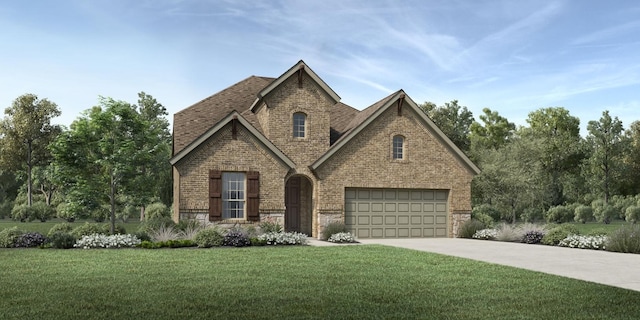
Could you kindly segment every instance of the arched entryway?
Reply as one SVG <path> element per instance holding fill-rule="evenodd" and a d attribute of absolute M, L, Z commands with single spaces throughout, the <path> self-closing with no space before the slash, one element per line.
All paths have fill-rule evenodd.
<path fill-rule="evenodd" d="M 292 232 L 300 232 L 312 236 L 312 192 L 313 187 L 311 182 L 307 177 L 300 175 L 296 175 L 288 178 L 285 188 L 285 231 Z"/>

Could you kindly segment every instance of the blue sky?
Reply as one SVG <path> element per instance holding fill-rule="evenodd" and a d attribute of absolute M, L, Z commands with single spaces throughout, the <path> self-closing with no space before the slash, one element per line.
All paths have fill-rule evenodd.
<path fill-rule="evenodd" d="M 416 103 L 431 101 L 439 105 L 454 99 L 471 110 L 476 118 L 484 107 L 491 108 L 518 125 L 525 125 L 528 113 L 543 107 L 561 106 L 580 118 L 583 136 L 587 121 L 599 119 L 605 109 L 621 119 L 626 127 L 640 116 L 640 2 L 587 0 L 564 1 L 432 0 L 413 1 L 333 0 L 314 1 L 96 0 L 22 1 L 0 0 L 0 107 L 5 108 L 20 94 L 33 93 L 57 103 L 64 114 L 55 122 L 68 125 L 85 110 L 96 104 L 100 95 L 135 103 L 140 90 L 152 95 L 172 114 L 251 75 L 277 77 L 302 58 L 349 105 L 361 110 L 394 91 L 403 88 Z"/>

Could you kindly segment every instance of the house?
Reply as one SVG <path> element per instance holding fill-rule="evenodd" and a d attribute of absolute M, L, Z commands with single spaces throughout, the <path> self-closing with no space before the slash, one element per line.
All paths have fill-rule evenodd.
<path fill-rule="evenodd" d="M 251 76 L 175 114 L 172 164 L 174 183 L 173 220 L 192 219 L 224 225 L 249 224 L 267 220 L 279 222 L 288 231 L 297 231 L 319 238 L 324 227 L 330 222 L 341 221 L 359 238 L 384 237 L 455 237 L 460 223 L 470 218 L 470 192 L 472 178 L 480 171 L 436 126 L 402 90 L 393 93 L 361 111 L 340 102 L 340 97 L 302 60 L 277 78 Z"/>

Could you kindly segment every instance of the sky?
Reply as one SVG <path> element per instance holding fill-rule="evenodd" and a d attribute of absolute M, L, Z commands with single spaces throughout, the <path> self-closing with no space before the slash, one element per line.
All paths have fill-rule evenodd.
<path fill-rule="evenodd" d="M 640 119 L 640 1 L 576 0 L 572 1 L 498 0 L 339 1 L 152 0 L 38 0 L 24 1 L 0 0 L 0 108 L 7 108 L 20 94 L 33 93 L 56 103 L 63 114 L 52 122 L 68 126 L 86 110 L 97 104 L 100 95 L 136 104 L 138 91 L 149 93 L 167 108 L 170 122 L 175 113 L 252 75 L 278 77 L 302 58 L 341 98 L 342 102 L 361 110 L 401 88 L 418 104 L 428 101 L 441 105 L 454 99 L 471 111 L 477 119 L 484 108 L 490 108 L 518 125 L 525 125 L 529 112 L 548 107 L 564 107 L 581 120 L 581 134 L 586 135 L 586 122 L 599 119 L 605 110 L 622 120 L 625 127 Z"/>

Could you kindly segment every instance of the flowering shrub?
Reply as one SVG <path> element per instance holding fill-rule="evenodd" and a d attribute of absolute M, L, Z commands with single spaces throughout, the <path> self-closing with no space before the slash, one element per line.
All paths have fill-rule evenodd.
<path fill-rule="evenodd" d="M 607 240 L 607 236 L 591 236 L 577 235 L 573 234 L 575 235 L 570 235 L 558 243 L 558 246 L 565 247 L 585 249 L 593 249 L 597 250 L 601 249 L 605 249 L 605 243 Z"/>
<path fill-rule="evenodd" d="M 142 242 L 134 235 L 127 234 L 125 235 L 116 234 L 107 236 L 102 234 L 91 234 L 93 235 L 84 236 L 79 240 L 78 240 L 74 246 L 77 247 L 86 249 L 95 248 L 114 248 L 131 247 L 135 247 Z"/>
<path fill-rule="evenodd" d="M 543 231 L 535 230 L 529 230 L 531 231 L 526 231 L 522 239 L 523 244 L 524 243 L 531 244 L 537 244 L 541 242 L 545 234 Z"/>
<path fill-rule="evenodd" d="M 497 236 L 497 230 L 495 229 L 483 229 L 475 232 L 472 238 L 476 239 L 485 240 L 494 240 Z"/>
<path fill-rule="evenodd" d="M 349 232 L 342 232 L 340 233 L 336 233 L 330 236 L 328 240 L 329 242 L 338 243 L 355 243 L 356 241 L 355 237 Z"/>
<path fill-rule="evenodd" d="M 14 243 L 15 247 L 22 247 L 26 248 L 33 247 L 37 247 L 45 243 L 46 239 L 44 235 L 41 234 L 36 232 L 31 232 L 33 233 L 26 233 L 19 236 Z"/>
<path fill-rule="evenodd" d="M 296 232 L 291 232 L 277 233 L 271 232 L 273 233 L 266 233 L 258 236 L 258 241 L 265 241 L 267 245 L 306 245 L 308 236 L 304 234 Z"/>
<path fill-rule="evenodd" d="M 240 247 L 252 245 L 248 237 L 243 231 L 239 230 L 230 230 L 224 235 L 223 242 L 222 246 L 229 246 Z"/>

